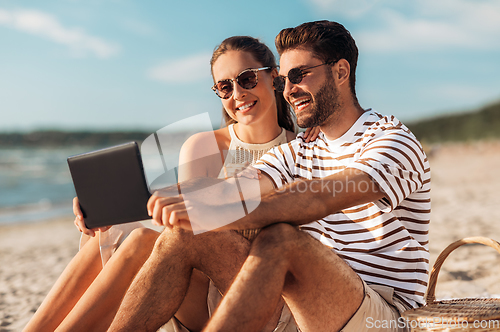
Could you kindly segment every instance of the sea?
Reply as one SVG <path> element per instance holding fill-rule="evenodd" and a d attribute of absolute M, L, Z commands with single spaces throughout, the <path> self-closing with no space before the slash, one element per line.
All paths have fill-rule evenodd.
<path fill-rule="evenodd" d="M 67 161 L 67 157 L 93 151 L 107 147 L 102 146 L 72 145 L 74 146 L 29 147 L 23 146 L 0 146 L 0 226 L 14 223 L 37 222 L 62 217 L 74 218 L 72 210 L 72 200 L 76 195 Z M 139 142 L 145 171 L 146 178 L 157 179 L 149 184 L 151 189 L 156 186 L 162 187 L 176 183 L 177 169 L 172 169 L 165 173 L 164 164 L 176 165 L 178 161 L 178 154 L 183 143 L 192 133 L 177 134 L 175 139 L 169 138 L 169 143 L 166 149 L 164 148 L 162 154 L 165 163 L 159 162 L 154 137 L 151 142 L 154 146 L 150 153 L 142 149 L 144 142 Z"/>
<path fill-rule="evenodd" d="M 49 148 L 31 147 L 18 147 L 0 148 L 0 225 L 27 222 L 36 222 L 59 217 L 72 215 L 72 200 L 75 196 L 75 192 L 67 163 L 67 157 L 73 155 L 93 150 L 96 147 L 88 147 L 78 146 L 74 147 L 53 147 Z"/>

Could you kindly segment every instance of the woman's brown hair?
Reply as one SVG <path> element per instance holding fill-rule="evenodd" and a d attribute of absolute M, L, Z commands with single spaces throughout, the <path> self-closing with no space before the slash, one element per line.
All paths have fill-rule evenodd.
<path fill-rule="evenodd" d="M 210 63 L 212 68 L 217 59 L 222 55 L 228 51 L 241 51 L 250 53 L 263 67 L 277 67 L 274 55 L 270 49 L 262 42 L 255 38 L 247 36 L 235 36 L 225 39 L 214 51 Z M 279 126 L 290 131 L 295 132 L 295 125 L 291 113 L 290 107 L 284 98 L 282 93 L 275 91 L 276 105 L 277 105 L 278 121 Z M 223 107 L 223 118 L 226 126 L 237 122 L 231 118 Z"/>

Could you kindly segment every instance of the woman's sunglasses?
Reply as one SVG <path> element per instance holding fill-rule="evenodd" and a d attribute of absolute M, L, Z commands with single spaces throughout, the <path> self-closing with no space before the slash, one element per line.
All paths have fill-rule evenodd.
<path fill-rule="evenodd" d="M 257 85 L 258 81 L 258 71 L 271 69 L 274 68 L 270 66 L 256 69 L 247 69 L 238 74 L 238 76 L 234 79 L 228 79 L 217 82 L 211 89 L 217 94 L 217 96 L 223 99 L 228 99 L 232 94 L 234 89 L 233 85 L 235 81 L 243 88 L 248 90 L 252 89 Z"/>
<path fill-rule="evenodd" d="M 333 64 L 337 62 L 337 60 L 327 62 L 317 65 L 309 67 L 303 68 L 294 68 L 290 69 L 287 76 L 278 76 L 274 78 L 273 84 L 275 89 L 279 92 L 283 92 L 285 87 L 287 77 L 292 84 L 299 84 L 302 80 L 304 76 L 308 73 L 307 70 L 315 68 L 320 66 Z"/>

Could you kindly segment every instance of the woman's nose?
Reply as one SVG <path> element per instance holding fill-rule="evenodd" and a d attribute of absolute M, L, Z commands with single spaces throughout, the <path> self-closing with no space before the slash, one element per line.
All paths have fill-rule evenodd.
<path fill-rule="evenodd" d="M 237 100 L 242 100 L 240 99 L 247 95 L 247 90 L 241 87 L 237 82 L 233 82 L 233 98 Z"/>

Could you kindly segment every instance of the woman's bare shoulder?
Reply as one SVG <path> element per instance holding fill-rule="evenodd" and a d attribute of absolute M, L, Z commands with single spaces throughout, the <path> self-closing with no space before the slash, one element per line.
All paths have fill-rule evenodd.
<path fill-rule="evenodd" d="M 222 128 L 217 130 L 197 133 L 189 137 L 185 142 L 182 149 L 189 154 L 198 154 L 201 152 L 208 150 L 214 150 L 215 146 L 219 150 L 223 150 L 228 148 L 230 143 L 230 136 L 227 128 Z"/>

